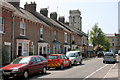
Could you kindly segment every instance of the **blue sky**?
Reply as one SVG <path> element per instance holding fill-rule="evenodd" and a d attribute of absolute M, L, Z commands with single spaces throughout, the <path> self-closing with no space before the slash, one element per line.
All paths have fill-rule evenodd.
<path fill-rule="evenodd" d="M 104 33 L 109 34 L 118 33 L 118 0 L 20 0 L 21 2 L 21 7 L 23 7 L 25 3 L 26 2 L 30 3 L 31 1 L 35 1 L 37 5 L 37 12 L 40 12 L 40 9 L 43 8 L 48 8 L 49 12 L 49 14 L 52 12 L 56 12 L 58 13 L 58 17 L 61 16 L 65 16 L 66 21 L 69 21 L 68 16 L 69 18 L 69 10 L 74 10 L 79 9 L 81 11 L 82 21 L 82 30 L 87 33 L 88 29 L 90 31 L 96 22 L 97 24 L 98 22 L 98 26 L 102 29 Z"/>

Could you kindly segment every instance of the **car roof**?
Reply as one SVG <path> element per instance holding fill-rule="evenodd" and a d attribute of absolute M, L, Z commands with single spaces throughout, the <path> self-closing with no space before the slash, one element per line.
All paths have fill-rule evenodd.
<path fill-rule="evenodd" d="M 51 54 L 47 56 L 56 55 L 65 55 L 63 54 Z"/>
<path fill-rule="evenodd" d="M 30 58 L 33 57 L 44 57 L 42 56 L 21 56 L 17 58 L 19 58 L 30 57 Z"/>
<path fill-rule="evenodd" d="M 105 54 L 115 54 L 112 52 L 105 52 Z"/>
<path fill-rule="evenodd" d="M 79 52 L 81 51 L 69 51 L 66 53 L 74 53 Z"/>

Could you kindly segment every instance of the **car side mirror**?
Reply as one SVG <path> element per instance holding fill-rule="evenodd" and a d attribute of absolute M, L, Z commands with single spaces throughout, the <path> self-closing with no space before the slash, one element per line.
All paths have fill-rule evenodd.
<path fill-rule="evenodd" d="M 69 59 L 68 57 L 67 59 Z"/>
<path fill-rule="evenodd" d="M 30 65 L 34 64 L 32 63 L 34 62 L 30 62 Z"/>

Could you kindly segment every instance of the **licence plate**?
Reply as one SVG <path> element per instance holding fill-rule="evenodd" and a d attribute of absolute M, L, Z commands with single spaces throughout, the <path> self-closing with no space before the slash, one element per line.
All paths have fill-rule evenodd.
<path fill-rule="evenodd" d="M 4 75 L 10 75 L 10 72 L 3 72 Z"/>
<path fill-rule="evenodd" d="M 111 57 L 106 57 L 109 58 Z"/>

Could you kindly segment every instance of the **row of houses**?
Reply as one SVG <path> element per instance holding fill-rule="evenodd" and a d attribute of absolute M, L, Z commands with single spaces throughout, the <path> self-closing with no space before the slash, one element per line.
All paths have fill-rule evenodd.
<path fill-rule="evenodd" d="M 29 3 L 31 4 L 26 3 L 24 6 L 24 9 L 19 6 L 20 4 L 20 0 L 14 0 L 9 0 L 7 1 L 0 1 L 0 36 L 2 48 L 3 55 L 8 55 L 9 59 L 6 60 L 10 60 L 7 62 L 9 62 L 13 59 L 19 56 L 39 55 L 41 55 L 45 56 L 49 54 L 52 54 L 65 53 L 69 50 L 78 49 L 82 50 L 81 51 L 84 55 L 85 56 L 87 52 L 87 37 L 88 37 L 82 30 L 82 21 L 81 12 L 78 10 L 70 10 L 69 22 L 65 22 L 65 20 L 64 16 L 62 16 L 57 19 L 57 13 L 55 12 L 50 13 L 50 19 L 48 16 L 48 12 L 47 8 L 42 8 L 39 13 L 36 10 L 36 3 L 34 2 Z"/>

